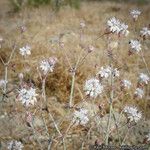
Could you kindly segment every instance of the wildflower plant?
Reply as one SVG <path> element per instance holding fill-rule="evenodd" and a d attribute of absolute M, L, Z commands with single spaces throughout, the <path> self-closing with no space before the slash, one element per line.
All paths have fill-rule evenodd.
<path fill-rule="evenodd" d="M 84 35 L 89 28 L 85 21 L 80 21 L 77 30 L 77 38 L 79 43 L 73 47 L 80 50 L 77 54 L 72 52 L 66 53 L 66 44 L 63 39 L 64 33 L 61 34 L 57 40 L 59 52 L 60 50 L 62 54 L 62 59 L 64 59 L 66 68 L 63 71 L 67 72 L 69 77 L 65 77 L 66 84 L 70 84 L 66 87 L 65 92 L 70 92 L 67 98 L 60 97 L 53 102 L 53 98 L 49 97 L 47 87 L 48 84 L 47 79 L 52 77 L 48 75 L 58 70 L 57 69 L 58 57 L 53 56 L 45 58 L 40 61 L 37 61 L 33 68 L 34 75 L 33 82 L 29 71 L 29 78 L 26 74 L 23 69 L 20 72 L 14 71 L 15 76 L 17 76 L 17 80 L 14 86 L 8 86 L 12 81 L 8 79 L 8 68 L 11 68 L 11 61 L 15 51 L 15 47 L 12 51 L 8 61 L 4 61 L 1 56 L 0 59 L 4 67 L 4 77 L 0 81 L 0 88 L 2 92 L 3 101 L 7 98 L 9 93 L 17 94 L 15 96 L 16 102 L 21 102 L 24 107 L 22 111 L 23 112 L 22 119 L 27 124 L 30 131 L 31 131 L 35 141 L 33 143 L 40 149 L 57 149 L 57 146 L 63 146 L 63 149 L 66 150 L 68 146 L 74 137 L 72 136 L 74 132 L 78 134 L 78 128 L 83 136 L 81 147 L 81 149 L 84 149 L 84 144 L 89 143 L 85 141 L 90 139 L 94 133 L 94 136 L 103 138 L 100 143 L 108 145 L 113 134 L 117 135 L 119 146 L 126 142 L 125 141 L 127 136 L 121 137 L 124 131 L 119 129 L 127 127 L 132 130 L 129 126 L 133 123 L 137 124 L 144 116 L 147 108 L 147 104 L 144 100 L 147 93 L 146 88 L 148 87 L 150 79 L 149 69 L 146 61 L 144 57 L 144 42 L 150 35 L 149 27 L 142 28 L 137 35 L 141 36 L 143 39 L 136 37 L 130 40 L 126 38 L 130 31 L 131 35 L 133 30 L 129 31 L 129 25 L 114 17 L 112 17 L 106 21 L 106 30 L 100 38 L 103 38 L 106 42 L 106 48 L 104 53 L 104 57 L 107 57 L 104 63 L 95 65 L 95 73 L 92 72 L 92 78 L 85 77 L 83 82 L 77 82 L 80 71 L 82 72 L 82 66 L 92 54 L 98 51 L 98 42 L 99 38 L 95 38 L 91 43 L 84 39 L 86 35 Z M 137 72 L 133 72 L 137 82 L 132 81 L 128 75 L 132 69 L 131 70 L 127 68 L 128 72 L 124 72 L 124 61 L 122 66 L 119 61 L 120 52 L 122 47 L 121 44 L 126 44 L 129 48 L 130 54 L 138 53 L 134 56 L 137 60 L 141 59 L 146 68 L 145 71 L 138 70 Z M 25 146 L 19 141 L 13 140 L 9 142 L 7 149 L 22 150 Z M 19 49 L 19 53 L 26 59 L 27 56 L 31 55 L 31 47 L 27 45 Z M 132 10 L 130 13 L 135 22 L 141 14 L 141 11 L 137 10 Z M 136 102 L 136 98 L 138 98 L 145 103 L 144 114 L 138 106 L 140 102 Z M 126 99 L 136 104 L 137 106 L 131 106 L 123 103 Z M 22 26 L 21 29 L 21 34 L 25 32 L 27 29 Z M 62 103 L 58 99 L 62 99 L 67 103 Z M 149 134 L 146 141 L 150 141 Z M 124 57 L 128 59 L 130 59 L 129 55 Z M 56 83 L 58 77 L 54 76 Z M 39 120 L 35 116 L 39 114 Z M 111 46 L 113 42 L 116 46 Z M 128 49 L 123 49 L 124 51 L 128 51 Z M 32 139 L 32 136 L 26 138 Z M 125 41 L 129 41 L 129 45 Z M 54 51 L 53 54 L 58 55 Z M 34 84 L 34 80 L 38 82 Z M 35 105 L 37 107 L 29 107 Z M 104 118 L 105 122 L 101 122 Z M 116 110 L 115 106 L 119 107 Z M 60 77 L 62 74 L 58 73 Z M 85 108 L 85 103 L 87 104 Z"/>

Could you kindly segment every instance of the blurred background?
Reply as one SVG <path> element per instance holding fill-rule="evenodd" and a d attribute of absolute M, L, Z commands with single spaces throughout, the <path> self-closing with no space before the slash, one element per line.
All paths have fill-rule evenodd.
<path fill-rule="evenodd" d="M 21 7 L 28 6 L 32 6 L 37 7 L 41 5 L 50 5 L 54 10 L 58 11 L 60 8 L 61 7 L 66 6 L 64 5 L 69 5 L 70 7 L 77 8 L 77 9 L 81 7 L 80 6 L 82 2 L 86 2 L 90 1 L 92 2 L 96 1 L 100 2 L 105 1 L 114 2 L 123 3 L 127 2 L 125 3 L 130 3 L 145 4 L 150 2 L 150 0 L 9 0 L 11 4 L 13 7 L 14 11 L 18 11 L 19 10 L 23 8 Z M 0 0 L 2 1 L 4 0 Z"/>

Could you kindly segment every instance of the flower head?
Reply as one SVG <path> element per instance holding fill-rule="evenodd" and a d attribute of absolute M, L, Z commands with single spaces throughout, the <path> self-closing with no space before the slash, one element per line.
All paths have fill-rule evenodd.
<path fill-rule="evenodd" d="M 138 111 L 139 110 L 135 107 L 126 106 L 124 109 L 124 111 L 127 115 L 127 118 L 131 121 L 137 122 L 138 121 L 142 118 L 142 113 Z"/>
<path fill-rule="evenodd" d="M 98 79 L 93 78 L 91 79 L 90 79 L 86 81 L 84 89 L 86 93 L 86 95 L 90 95 L 88 96 L 95 98 L 100 94 L 101 94 L 103 90 L 103 86 L 101 84 Z"/>
<path fill-rule="evenodd" d="M 75 125 L 79 125 L 79 124 L 84 126 L 84 125 L 88 123 L 89 120 L 88 115 L 88 110 L 87 110 L 83 108 L 79 109 L 81 110 L 77 110 L 74 112 L 73 121 L 75 124 Z"/>
<path fill-rule="evenodd" d="M 20 54 L 23 56 L 31 55 L 31 47 L 27 45 L 26 46 L 19 49 L 20 50 Z"/>
<path fill-rule="evenodd" d="M 57 58 L 53 57 L 49 57 L 51 58 L 43 60 L 40 62 L 40 68 L 43 72 L 45 76 L 48 72 L 53 72 L 53 70 L 57 61 Z"/>
<path fill-rule="evenodd" d="M 83 28 L 85 28 L 86 25 L 84 21 L 81 21 L 80 23 L 80 27 Z"/>
<path fill-rule="evenodd" d="M 10 141 L 8 144 L 8 148 L 7 146 L 8 150 L 22 150 L 24 146 L 23 145 L 20 141 Z"/>
<path fill-rule="evenodd" d="M 27 106 L 32 105 L 36 104 L 34 103 L 37 102 L 36 96 L 39 94 L 36 94 L 36 89 L 35 89 L 31 87 L 25 87 L 23 88 L 22 88 L 18 91 L 19 93 L 18 97 L 17 97 L 19 101 L 21 101 L 23 105 Z"/>
<path fill-rule="evenodd" d="M 123 87 L 129 89 L 131 86 L 131 82 L 128 80 L 124 80 L 126 79 L 122 80 L 122 82 L 121 82 Z"/>
<path fill-rule="evenodd" d="M 138 88 L 135 90 L 135 94 L 134 92 L 135 96 L 136 96 L 140 98 L 142 98 L 144 96 L 144 92 L 143 89 Z"/>
<path fill-rule="evenodd" d="M 130 40 L 129 44 L 131 49 L 133 52 L 137 52 L 138 53 L 141 49 L 141 43 L 137 40 Z"/>
<path fill-rule="evenodd" d="M 141 36 L 145 38 L 149 36 L 150 36 L 150 29 L 146 27 L 142 28 L 142 30 L 140 32 Z"/>
<path fill-rule="evenodd" d="M 109 66 L 105 67 L 106 68 L 102 67 L 101 66 L 101 70 L 97 73 L 98 76 L 99 74 L 101 78 L 105 78 L 106 79 L 111 76 L 112 73 L 113 77 L 119 77 L 119 72 L 117 68 L 112 68 Z"/>
<path fill-rule="evenodd" d="M 137 9 L 130 11 L 131 16 L 132 16 L 135 21 L 139 18 L 138 17 L 141 13 L 141 11 Z"/>
<path fill-rule="evenodd" d="M 139 82 L 143 83 L 148 84 L 148 83 L 150 80 L 150 78 L 148 77 L 149 76 L 143 73 L 140 73 L 139 80 Z"/>
<path fill-rule="evenodd" d="M 120 22 L 120 20 L 115 18 L 114 16 L 113 18 L 112 18 L 107 21 L 107 25 L 110 31 L 110 32 L 120 34 L 126 35 L 124 36 L 128 35 L 129 31 L 126 29 L 128 29 L 128 25 L 124 24 L 125 23 Z"/>

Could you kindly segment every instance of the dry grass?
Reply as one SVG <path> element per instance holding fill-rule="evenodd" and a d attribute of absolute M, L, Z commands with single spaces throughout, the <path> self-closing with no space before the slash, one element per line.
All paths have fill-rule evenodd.
<path fill-rule="evenodd" d="M 68 104 L 71 84 L 71 78 L 69 70 L 70 68 L 65 56 L 64 51 L 67 55 L 71 64 L 74 65 L 78 58 L 82 50 L 79 44 L 79 27 L 80 21 L 84 20 L 86 23 L 86 27 L 84 31 L 82 44 L 85 46 L 94 45 L 95 49 L 88 57 L 82 65 L 78 68 L 75 87 L 74 99 L 75 103 L 80 102 L 84 96 L 83 87 L 85 80 L 95 75 L 101 66 L 104 66 L 108 64 L 106 48 L 106 39 L 105 37 L 98 40 L 94 40 L 102 34 L 104 33 L 106 21 L 109 17 L 115 16 L 126 22 L 129 26 L 129 30 L 133 30 L 134 26 L 132 26 L 133 22 L 129 15 L 129 10 L 139 7 L 142 11 L 142 14 L 137 23 L 136 28 L 138 31 L 143 27 L 149 24 L 150 17 L 150 13 L 148 13 L 150 9 L 150 5 L 144 6 L 146 5 L 139 6 L 135 4 L 125 3 L 124 4 L 112 2 L 91 2 L 87 3 L 82 3 L 81 10 L 75 10 L 68 7 L 63 8 L 56 14 L 50 10 L 48 6 L 44 6 L 36 9 L 27 8 L 16 14 L 4 14 L 5 10 L 2 11 L 0 18 L 1 22 L 0 27 L 0 34 L 5 40 L 0 54 L 4 60 L 8 57 L 13 43 L 16 42 L 17 46 L 17 50 L 11 64 L 9 71 L 9 82 L 16 84 L 18 83 L 17 74 L 24 71 L 26 82 L 30 77 L 35 84 L 40 90 L 41 86 L 36 69 L 41 59 L 51 56 L 56 56 L 59 61 L 53 73 L 51 73 L 48 77 L 46 85 L 46 92 L 48 96 L 49 109 L 55 114 L 56 120 L 67 115 L 64 104 Z M 117 96 L 117 100 L 114 104 L 119 110 L 124 106 L 121 106 L 128 103 L 131 104 L 135 104 L 139 106 L 142 111 L 144 106 L 143 100 L 138 101 L 131 96 L 136 87 L 138 73 L 145 71 L 145 67 L 141 60 L 134 55 L 129 57 L 128 54 L 128 41 L 132 38 L 136 38 L 137 35 L 132 31 L 128 38 L 122 40 L 121 48 L 117 49 L 114 49 L 115 58 L 115 66 L 121 71 L 121 78 L 125 78 L 130 79 L 133 84 L 132 90 L 125 96 Z M 30 70 L 30 72 L 25 71 L 23 66 L 24 60 L 19 54 L 18 49 L 26 44 L 27 42 L 32 48 L 32 54 L 25 62 Z M 82 143 L 76 136 L 77 134 L 84 137 L 86 132 L 80 128 L 75 130 L 75 132 L 72 136 L 74 141 L 72 146 L 75 147 L 68 149 L 79 149 Z M 150 44 L 149 39 L 145 48 L 145 58 L 150 68 L 149 58 L 150 54 L 149 48 Z M 5 108 L 1 111 L 2 115 L 5 112 L 10 113 L 10 107 L 15 108 L 13 101 L 12 104 L 0 104 Z M 63 50 L 59 46 L 58 39 L 61 33 L 63 34 L 62 41 L 65 45 Z M 27 27 L 27 31 L 21 35 L 19 29 L 20 25 L 24 25 Z M 106 96 L 102 98 L 98 98 L 98 104 L 102 103 L 106 103 L 106 109 L 107 111 Z M 4 71 L 1 63 L 0 65 L 0 75 L 2 79 Z M 9 138 L 10 132 L 6 136 L 0 137 L 4 141 Z M 119 92 L 119 81 L 117 81 L 116 87 L 116 93 Z M 24 112 L 23 107 L 19 106 L 18 107 L 22 113 Z M 65 122 L 62 125 L 62 132 L 66 127 Z M 147 90 L 147 95 L 146 99 L 149 99 L 149 90 Z M 28 142 L 26 149 L 33 149 L 28 147 Z M 150 108 L 150 104 L 148 101 L 148 108 Z M 147 113 L 147 117 L 149 117 L 149 110 Z M 49 127 L 49 131 L 52 131 L 51 127 Z M 92 140 L 92 144 L 95 138 L 95 136 Z M 11 67 L 15 65 L 15 68 Z M 88 143 L 91 143 L 90 139 Z M 82 52 L 84 55 L 85 51 Z M 139 61 L 137 65 L 137 60 Z M 15 69 L 15 72 L 12 70 Z M 37 115 L 41 115 L 37 113 Z"/>

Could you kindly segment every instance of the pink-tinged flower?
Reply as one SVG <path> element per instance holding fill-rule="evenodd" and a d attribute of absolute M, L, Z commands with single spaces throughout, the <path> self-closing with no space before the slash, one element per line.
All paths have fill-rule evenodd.
<path fill-rule="evenodd" d="M 134 52 L 138 53 L 141 49 L 141 43 L 137 40 L 130 40 L 129 45 L 130 45 L 130 49 L 133 53 Z"/>
<path fill-rule="evenodd" d="M 130 121 L 138 122 L 142 117 L 142 113 L 138 111 L 139 110 L 135 107 L 127 106 L 124 108 L 124 112 L 126 113 L 127 117 L 129 120 Z"/>
<path fill-rule="evenodd" d="M 136 96 L 140 98 L 142 98 L 144 96 L 144 92 L 143 89 L 138 88 L 135 90 L 135 94 L 134 92 L 135 96 Z"/>
<path fill-rule="evenodd" d="M 88 122 L 89 121 L 88 114 L 88 110 L 83 108 L 79 109 L 81 110 L 77 110 L 74 112 L 73 121 L 75 124 L 76 125 L 81 125 L 85 126 Z"/>
<path fill-rule="evenodd" d="M 27 45 L 26 46 L 19 49 L 20 50 L 20 54 L 23 56 L 31 55 L 31 47 Z"/>
<path fill-rule="evenodd" d="M 17 140 L 13 141 L 10 141 L 8 144 L 8 148 L 7 146 L 8 150 L 22 150 L 24 146 L 23 145 L 20 141 L 15 141 Z"/>
<path fill-rule="evenodd" d="M 92 78 L 88 80 L 87 80 L 84 87 L 84 90 L 87 96 L 88 95 L 91 97 L 95 98 L 102 93 L 103 89 L 103 87 L 101 83 L 100 83 L 98 79 Z"/>
<path fill-rule="evenodd" d="M 57 58 L 53 57 L 48 58 L 50 59 L 45 59 L 40 62 L 40 68 L 43 72 L 44 76 L 45 75 L 49 72 L 53 72 L 55 65 L 57 61 Z"/>
<path fill-rule="evenodd" d="M 21 33 L 25 32 L 27 30 L 26 26 L 22 25 L 21 27 L 20 25 L 20 29 Z"/>
<path fill-rule="evenodd" d="M 88 47 L 88 51 L 90 54 L 93 50 L 94 51 L 95 48 L 91 45 L 89 45 Z"/>
<path fill-rule="evenodd" d="M 35 89 L 31 87 L 24 87 L 22 88 L 17 92 L 19 93 L 17 99 L 22 102 L 23 105 L 28 106 L 36 104 L 34 103 L 37 102 L 36 96 L 39 94 L 36 94 L 36 89 Z"/>
<path fill-rule="evenodd" d="M 130 11 L 130 13 L 134 20 L 136 21 L 141 13 L 141 11 L 137 9 Z"/>
<path fill-rule="evenodd" d="M 28 112 L 26 112 L 26 122 L 30 124 L 30 122 L 31 124 L 33 120 L 33 116 L 32 113 Z"/>

